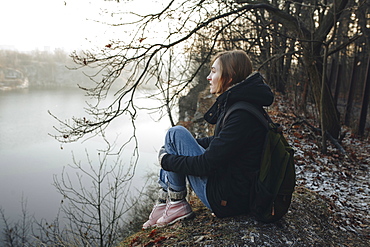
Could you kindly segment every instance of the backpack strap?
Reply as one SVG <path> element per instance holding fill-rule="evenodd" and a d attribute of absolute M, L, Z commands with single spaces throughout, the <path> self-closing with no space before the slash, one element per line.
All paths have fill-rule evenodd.
<path fill-rule="evenodd" d="M 227 111 L 224 117 L 222 126 L 224 126 L 226 120 L 231 113 L 236 110 L 240 109 L 245 110 L 249 112 L 255 116 L 262 124 L 266 129 L 269 129 L 269 123 L 273 122 L 272 121 L 271 119 L 263 108 L 259 109 L 254 105 L 248 102 L 243 101 L 239 101 L 235 103 L 227 110 Z"/>

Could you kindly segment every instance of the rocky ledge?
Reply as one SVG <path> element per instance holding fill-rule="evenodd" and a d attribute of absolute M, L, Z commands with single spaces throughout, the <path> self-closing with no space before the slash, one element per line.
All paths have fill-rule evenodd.
<path fill-rule="evenodd" d="M 370 156 L 370 147 L 368 139 L 359 139 L 348 129 L 343 128 L 341 144 L 346 153 L 339 152 L 335 146 L 329 143 L 327 154 L 321 154 L 319 145 L 321 137 L 309 126 L 315 126 L 314 120 L 300 118 L 293 114 L 292 103 L 285 100 L 278 96 L 274 105 L 268 111 L 273 120 L 285 125 L 285 135 L 295 150 L 297 185 L 290 209 L 286 216 L 278 222 L 269 224 L 260 223 L 248 216 L 243 216 L 221 219 L 213 217 L 208 209 L 194 196 L 189 199 L 197 218 L 179 222 L 171 226 L 141 231 L 127 238 L 120 246 L 256 246 L 360 246 L 370 246 L 370 216 L 369 212 L 370 198 L 370 176 L 369 172 Z M 202 121 L 201 116 L 213 101 L 206 93 L 200 93 L 198 100 L 197 110 L 192 119 L 185 119 L 181 124 L 185 126 L 198 137 L 212 133 L 212 126 L 207 125 Z"/>
<path fill-rule="evenodd" d="M 359 235 L 353 232 L 338 228 L 332 223 L 333 215 L 327 202 L 319 194 L 302 187 L 297 187 L 294 194 L 290 210 L 284 218 L 275 223 L 266 224 L 258 222 L 248 216 L 242 216 L 222 219 L 213 217 L 211 213 L 195 196 L 191 196 L 190 202 L 196 215 L 195 218 L 178 222 L 171 226 L 151 229 L 141 231 L 127 238 L 120 246 L 207 246 L 211 247 L 228 246 L 325 246 L 369 246 L 370 240 L 364 236 Z"/>

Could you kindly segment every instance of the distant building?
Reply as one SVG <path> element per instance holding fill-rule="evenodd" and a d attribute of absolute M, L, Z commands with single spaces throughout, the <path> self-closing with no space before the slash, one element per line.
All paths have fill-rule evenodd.
<path fill-rule="evenodd" d="M 25 77 L 21 71 L 14 69 L 10 68 L 0 67 L 0 90 L 8 90 L 18 88 L 27 88 L 28 86 L 28 81 L 27 77 Z"/>

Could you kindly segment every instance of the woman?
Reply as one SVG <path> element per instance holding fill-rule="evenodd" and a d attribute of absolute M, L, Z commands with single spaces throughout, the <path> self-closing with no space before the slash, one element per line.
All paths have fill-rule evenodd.
<path fill-rule="evenodd" d="M 252 183 L 247 174 L 257 170 L 260 162 L 266 130 L 252 114 L 244 110 L 237 110 L 232 112 L 223 123 L 225 114 L 232 104 L 239 101 L 247 101 L 259 107 L 272 105 L 273 99 L 273 94 L 259 73 L 252 73 L 252 64 L 246 53 L 240 50 L 220 52 L 213 58 L 211 71 L 207 78 L 210 83 L 210 92 L 218 96 L 215 103 L 204 116 L 205 120 L 211 124 L 216 124 L 214 136 L 198 139 L 194 139 L 186 129 L 180 126 L 173 127 L 168 132 L 165 139 L 165 146 L 159 151 L 159 161 L 162 168 L 160 172 L 159 181 L 162 188 L 158 200 L 151 213 L 147 222 L 143 224 L 144 229 L 155 226 L 161 227 L 172 224 L 181 219 L 192 217 L 193 213 L 191 207 L 185 198 L 186 194 L 186 177 L 193 190 L 203 203 L 218 217 L 225 217 L 246 214 L 249 210 L 249 189 Z"/>

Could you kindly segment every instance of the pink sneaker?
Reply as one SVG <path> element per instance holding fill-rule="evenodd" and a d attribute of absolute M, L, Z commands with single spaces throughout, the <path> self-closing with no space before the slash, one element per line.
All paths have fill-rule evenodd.
<path fill-rule="evenodd" d="M 145 229 L 152 227 L 155 227 L 157 222 L 159 218 L 161 218 L 165 211 L 167 203 L 159 203 L 155 205 L 154 206 L 151 213 L 149 217 L 149 220 L 144 223 L 142 228 Z"/>
<path fill-rule="evenodd" d="M 157 227 L 164 227 L 164 226 L 173 224 L 179 220 L 192 217 L 194 214 L 189 203 L 185 200 L 182 200 L 178 201 L 168 201 L 166 209 L 162 217 L 158 219 L 156 223 Z"/>

